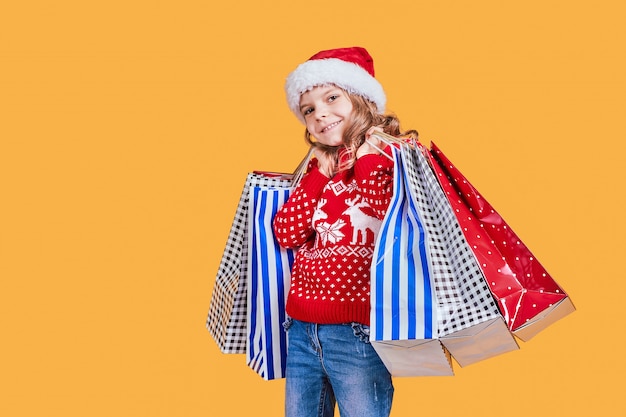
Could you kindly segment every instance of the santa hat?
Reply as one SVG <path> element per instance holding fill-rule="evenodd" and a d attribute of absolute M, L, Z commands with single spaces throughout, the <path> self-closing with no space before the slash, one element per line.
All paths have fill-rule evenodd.
<path fill-rule="evenodd" d="M 333 84 L 345 90 L 350 93 L 362 96 L 375 104 L 379 112 L 384 112 L 386 101 L 386 97 L 382 86 L 374 77 L 373 59 L 365 49 L 360 47 L 350 47 L 321 51 L 314 55 L 307 61 L 299 65 L 287 78 L 285 88 L 288 104 L 290 108 L 299 120 L 304 123 L 304 118 L 299 109 L 300 95 L 317 86 Z"/>

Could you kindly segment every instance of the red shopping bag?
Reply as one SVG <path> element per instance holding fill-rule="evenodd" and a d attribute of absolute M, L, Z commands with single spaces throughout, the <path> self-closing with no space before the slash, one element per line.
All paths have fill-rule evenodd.
<path fill-rule="evenodd" d="M 428 154 L 432 167 L 454 210 L 467 240 L 470 244 L 488 282 L 490 290 L 496 299 L 509 328 L 521 340 L 526 341 L 551 324 L 574 311 L 575 307 L 566 293 L 555 281 L 506 222 L 449 160 L 434 143 L 431 143 L 431 150 Z"/>

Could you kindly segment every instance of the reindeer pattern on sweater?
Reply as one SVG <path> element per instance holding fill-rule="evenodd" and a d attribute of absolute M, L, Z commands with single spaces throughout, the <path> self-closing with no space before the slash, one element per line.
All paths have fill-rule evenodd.
<path fill-rule="evenodd" d="M 369 324 L 369 280 L 371 263 L 376 237 L 392 195 L 393 165 L 385 156 L 371 155 L 359 159 L 351 170 L 337 174 L 331 179 L 320 173 L 314 161 L 305 176 L 288 201 L 278 212 L 274 221 L 275 236 L 282 246 L 298 248 L 292 271 L 291 284 L 287 302 L 287 312 L 291 317 L 305 321 L 321 323 L 338 323 L 355 322 Z"/>
<path fill-rule="evenodd" d="M 321 198 L 314 212 L 312 220 L 314 229 L 317 231 L 317 237 L 318 241 L 316 246 L 323 247 L 329 244 L 339 244 L 345 239 L 350 238 L 349 245 L 366 245 L 377 233 L 380 227 L 381 221 L 375 214 L 367 201 L 363 199 L 357 192 L 355 196 L 344 198 L 345 208 L 342 213 L 334 213 L 333 222 L 329 223 L 329 216 L 324 207 L 328 201 L 326 198 Z M 338 192 L 337 197 L 341 198 L 341 195 L 349 188 L 345 187 L 339 187 L 340 191 Z M 330 190 L 334 187 L 328 187 Z"/>

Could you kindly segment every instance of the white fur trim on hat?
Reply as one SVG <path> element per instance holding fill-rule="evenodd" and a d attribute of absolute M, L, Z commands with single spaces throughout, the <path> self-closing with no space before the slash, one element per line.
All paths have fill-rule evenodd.
<path fill-rule="evenodd" d="M 381 113 L 385 111 L 386 97 L 382 85 L 363 68 L 356 64 L 335 58 L 309 60 L 299 65 L 287 78 L 285 89 L 289 107 L 299 120 L 305 124 L 304 118 L 299 108 L 301 94 L 308 91 L 317 86 L 334 84 L 350 93 L 360 95 L 373 102 Z"/>

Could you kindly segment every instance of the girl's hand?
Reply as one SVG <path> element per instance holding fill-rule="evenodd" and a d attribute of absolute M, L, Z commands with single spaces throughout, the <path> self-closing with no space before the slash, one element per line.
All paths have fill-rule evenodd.
<path fill-rule="evenodd" d="M 359 147 L 356 153 L 356 157 L 357 159 L 365 155 L 372 154 L 380 154 L 380 151 L 375 148 L 384 149 L 385 145 L 378 137 L 372 136 L 374 132 L 378 131 L 379 132 L 384 133 L 383 129 L 377 126 L 373 126 L 366 132 L 365 136 L 365 140 L 363 144 Z"/>

